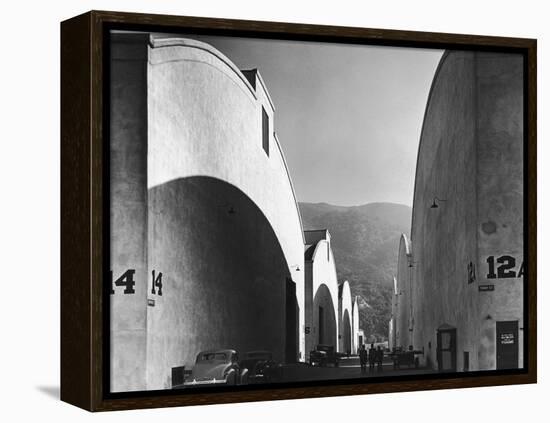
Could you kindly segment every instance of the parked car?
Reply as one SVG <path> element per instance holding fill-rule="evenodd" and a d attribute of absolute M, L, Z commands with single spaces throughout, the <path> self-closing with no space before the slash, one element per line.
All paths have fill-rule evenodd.
<path fill-rule="evenodd" d="M 393 362 L 393 369 L 400 369 L 402 365 L 407 365 L 408 368 L 412 367 L 417 368 L 419 367 L 419 357 L 416 356 L 425 353 L 420 350 L 414 350 L 411 345 L 408 350 L 404 351 L 401 347 L 394 349 L 390 355 L 389 355 Z"/>
<path fill-rule="evenodd" d="M 268 383 L 275 382 L 281 379 L 282 375 L 282 368 L 281 364 L 274 361 L 272 353 L 269 351 L 250 351 L 245 354 L 244 359 L 240 362 L 241 374 L 247 376 L 243 376 L 241 383 L 247 383 L 251 384 L 260 383 Z"/>
<path fill-rule="evenodd" d="M 185 387 L 205 385 L 236 385 L 240 383 L 241 375 L 237 351 L 230 349 L 207 351 L 200 352 L 197 356 L 195 364 L 189 376 L 184 383 Z"/>
<path fill-rule="evenodd" d="M 335 351 L 334 346 L 330 345 L 321 344 L 317 345 L 316 349 L 310 352 L 309 364 L 312 366 L 318 365 L 324 367 L 332 363 L 334 367 L 338 367 L 339 363 L 339 359 Z"/>

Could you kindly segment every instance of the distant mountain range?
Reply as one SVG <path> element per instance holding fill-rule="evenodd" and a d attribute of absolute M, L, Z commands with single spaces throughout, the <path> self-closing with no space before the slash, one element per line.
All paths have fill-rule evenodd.
<path fill-rule="evenodd" d="M 359 295 L 361 329 L 365 330 L 367 340 L 383 341 L 387 339 L 388 325 L 391 314 L 391 304 L 392 278 L 396 274 L 399 240 L 402 233 L 409 235 L 412 209 L 405 205 L 390 203 L 371 203 L 359 206 L 348 207 L 331 205 L 326 203 L 299 203 L 304 229 L 328 229 L 331 234 L 332 244 L 339 281 L 349 280 L 352 290 L 352 295 Z"/>

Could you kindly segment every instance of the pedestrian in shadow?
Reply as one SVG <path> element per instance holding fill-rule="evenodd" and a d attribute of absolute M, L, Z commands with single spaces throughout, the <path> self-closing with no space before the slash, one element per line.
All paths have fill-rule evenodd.
<path fill-rule="evenodd" d="M 366 373 L 366 369 L 368 358 L 368 354 L 364 344 L 363 343 L 360 347 L 359 354 L 361 373 Z"/>
<path fill-rule="evenodd" d="M 374 370 L 376 359 L 376 351 L 374 345 L 374 343 L 371 343 L 368 354 L 369 368 L 369 372 L 374 372 Z"/>
<path fill-rule="evenodd" d="M 382 349 L 380 345 L 377 347 L 376 354 L 377 371 L 381 373 L 383 369 L 382 364 L 384 355 L 384 351 Z"/>

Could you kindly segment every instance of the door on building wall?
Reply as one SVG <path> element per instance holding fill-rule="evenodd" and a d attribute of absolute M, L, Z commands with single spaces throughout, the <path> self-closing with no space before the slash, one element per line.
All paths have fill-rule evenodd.
<path fill-rule="evenodd" d="M 497 346 L 496 350 L 497 356 L 497 369 L 512 369 L 518 368 L 518 321 L 502 321 L 500 322 L 496 322 L 496 342 Z"/>
<path fill-rule="evenodd" d="M 437 330 L 437 351 L 438 371 L 443 372 L 456 372 L 457 367 L 456 350 L 456 328 L 444 327 Z"/>
<path fill-rule="evenodd" d="M 323 307 L 319 306 L 319 321 L 318 328 L 319 332 L 318 337 L 318 344 L 324 344 L 325 338 L 324 340 L 325 328 L 325 324 L 324 311 Z"/>

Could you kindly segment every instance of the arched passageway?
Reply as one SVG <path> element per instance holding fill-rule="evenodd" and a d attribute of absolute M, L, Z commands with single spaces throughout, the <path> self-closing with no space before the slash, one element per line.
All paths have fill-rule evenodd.
<path fill-rule="evenodd" d="M 343 330 L 341 335 L 343 340 L 343 352 L 347 354 L 351 354 L 352 350 L 351 337 L 351 320 L 349 315 L 348 310 L 345 310 L 343 318 Z"/>
<path fill-rule="evenodd" d="M 199 351 L 232 348 L 241 353 L 254 350 L 271 350 L 277 361 L 295 361 L 296 352 L 297 316 L 296 290 L 283 252 L 271 225 L 259 208 L 239 188 L 218 179 L 198 176 L 178 179 L 149 189 L 148 256 L 149 267 L 158 274 L 162 272 L 162 295 L 150 295 L 156 303 L 147 309 L 148 339 L 148 357 L 147 374 L 149 386 L 167 386 L 172 368 L 183 365 L 191 367 Z"/>
<path fill-rule="evenodd" d="M 313 311 L 314 315 L 314 326 L 316 330 L 315 337 L 317 344 L 321 344 L 332 345 L 336 348 L 337 325 L 337 321 L 332 298 L 329 289 L 325 284 L 321 284 L 318 289 L 314 297 Z"/>

